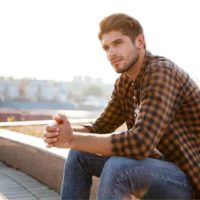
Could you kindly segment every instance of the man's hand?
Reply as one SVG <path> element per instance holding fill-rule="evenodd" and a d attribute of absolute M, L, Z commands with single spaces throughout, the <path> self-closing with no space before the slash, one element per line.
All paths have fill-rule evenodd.
<path fill-rule="evenodd" d="M 46 132 L 44 135 L 44 140 L 47 144 L 48 147 L 56 147 L 65 148 L 69 148 L 70 143 L 73 137 L 73 131 L 71 127 L 71 125 L 66 116 L 59 114 L 55 116 L 54 115 L 55 124 L 49 125 L 46 126 Z"/>

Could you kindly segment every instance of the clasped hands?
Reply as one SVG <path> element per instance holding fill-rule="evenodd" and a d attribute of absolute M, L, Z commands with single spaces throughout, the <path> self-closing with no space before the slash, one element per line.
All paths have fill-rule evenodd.
<path fill-rule="evenodd" d="M 70 123 L 67 118 L 66 116 L 60 114 L 53 116 L 55 123 L 51 124 L 46 126 L 44 136 L 44 142 L 47 143 L 47 147 L 54 147 L 65 148 L 69 148 L 70 146 L 70 142 L 72 141 L 73 137 L 73 130 Z"/>

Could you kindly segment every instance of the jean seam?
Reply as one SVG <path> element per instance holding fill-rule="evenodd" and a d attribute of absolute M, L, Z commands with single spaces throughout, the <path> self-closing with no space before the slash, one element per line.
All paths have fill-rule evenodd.
<path fill-rule="evenodd" d="M 180 186 L 188 190 L 189 191 L 191 191 L 192 190 L 191 185 L 181 184 L 183 183 L 177 182 L 174 180 L 164 177 L 161 175 L 144 174 L 142 173 L 136 173 L 132 171 L 130 172 L 132 173 L 127 173 L 128 171 L 122 175 L 120 175 L 116 178 L 120 177 L 121 181 L 122 180 L 126 179 L 124 177 L 132 175 L 135 176 L 142 176 L 140 175 L 147 177 L 155 178 L 166 181 L 166 182 L 175 184 Z"/>

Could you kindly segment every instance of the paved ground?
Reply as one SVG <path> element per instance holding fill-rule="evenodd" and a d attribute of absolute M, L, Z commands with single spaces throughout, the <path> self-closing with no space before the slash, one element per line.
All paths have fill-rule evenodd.
<path fill-rule="evenodd" d="M 14 169 L 9 167 L 3 163 L 1 161 L 0 163 L 0 200 L 59 200 L 59 194 L 52 190 L 47 187 L 36 180 L 20 171 Z"/>

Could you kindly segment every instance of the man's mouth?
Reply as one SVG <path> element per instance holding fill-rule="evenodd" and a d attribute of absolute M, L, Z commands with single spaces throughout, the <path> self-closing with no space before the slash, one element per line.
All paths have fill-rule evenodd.
<path fill-rule="evenodd" d="M 112 59 L 111 60 L 111 64 L 114 65 L 118 64 L 122 59 L 120 58 L 114 58 Z"/>

